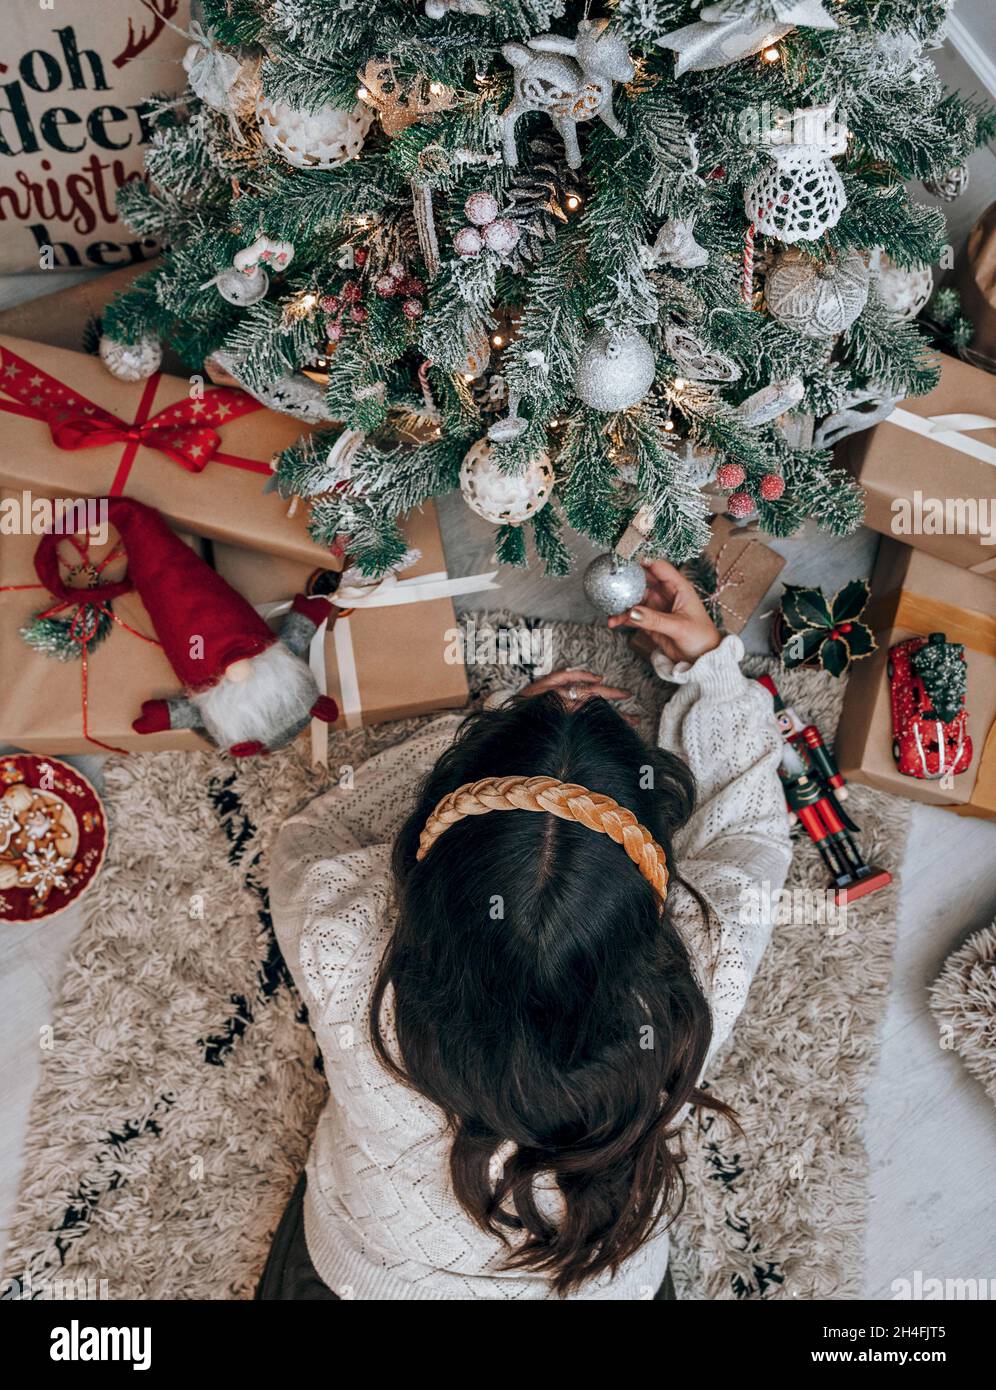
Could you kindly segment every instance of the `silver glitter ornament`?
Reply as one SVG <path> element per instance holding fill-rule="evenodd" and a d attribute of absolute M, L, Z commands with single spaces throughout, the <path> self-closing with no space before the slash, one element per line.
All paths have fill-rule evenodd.
<path fill-rule="evenodd" d="M 222 298 L 238 307 L 248 307 L 262 300 L 266 295 L 269 285 L 269 277 L 260 265 L 247 272 L 238 270 L 233 267 L 222 271 L 213 282 Z"/>
<path fill-rule="evenodd" d="M 927 192 L 945 201 L 953 201 L 965 192 L 969 184 L 970 172 L 967 165 L 962 164 L 947 171 L 938 178 L 923 179 L 923 185 Z"/>
<path fill-rule="evenodd" d="M 622 614 L 643 600 L 646 592 L 646 576 L 641 566 L 633 560 L 624 559 L 614 551 L 596 557 L 588 566 L 583 577 L 583 590 L 589 602 L 601 612 L 609 616 Z"/>
<path fill-rule="evenodd" d="M 654 353 L 648 342 L 638 332 L 623 335 L 604 332 L 593 336 L 584 348 L 576 370 L 574 384 L 575 393 L 583 403 L 598 411 L 613 412 L 623 410 L 635 405 L 644 399 L 654 380 L 656 367 Z"/>
<path fill-rule="evenodd" d="M 99 355 L 110 373 L 120 381 L 135 382 L 149 378 L 159 369 L 162 359 L 162 350 L 158 339 L 153 335 L 145 335 L 135 344 L 122 343 L 104 334 L 99 341 Z"/>
<path fill-rule="evenodd" d="M 765 301 L 770 314 L 778 323 L 808 338 L 825 339 L 837 337 L 853 324 L 865 307 L 869 292 L 870 274 L 862 254 L 853 250 L 846 252 L 835 262 L 819 263 L 793 248 L 779 254 L 768 273 L 765 289 Z"/>

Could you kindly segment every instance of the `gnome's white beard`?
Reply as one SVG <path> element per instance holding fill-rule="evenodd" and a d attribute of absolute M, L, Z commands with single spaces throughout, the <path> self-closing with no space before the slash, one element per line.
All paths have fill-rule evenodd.
<path fill-rule="evenodd" d="M 249 670 L 245 679 L 238 682 L 223 678 L 216 686 L 189 696 L 197 708 L 205 729 L 222 749 L 241 742 L 257 741 L 267 747 L 279 739 L 294 722 L 300 720 L 313 705 L 317 693 L 313 678 L 306 663 L 278 640 L 249 661 Z"/>

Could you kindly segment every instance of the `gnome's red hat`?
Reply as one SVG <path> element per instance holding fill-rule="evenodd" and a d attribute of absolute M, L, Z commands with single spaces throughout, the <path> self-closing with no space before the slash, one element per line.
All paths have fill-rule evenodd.
<path fill-rule="evenodd" d="M 255 609 L 169 528 L 157 511 L 131 498 L 107 498 L 109 520 L 122 540 L 128 559 L 128 579 L 144 604 L 167 659 L 184 687 L 194 691 L 215 685 L 234 662 L 255 656 L 279 640 Z"/>

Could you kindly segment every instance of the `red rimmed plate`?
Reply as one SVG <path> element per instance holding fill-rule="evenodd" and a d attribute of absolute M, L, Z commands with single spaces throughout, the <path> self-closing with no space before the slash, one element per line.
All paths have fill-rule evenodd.
<path fill-rule="evenodd" d="M 50 919 L 81 898 L 93 882 L 105 857 L 108 835 L 105 807 L 95 789 L 80 772 L 58 759 L 29 754 L 0 756 L 0 922 L 30 922 Z"/>

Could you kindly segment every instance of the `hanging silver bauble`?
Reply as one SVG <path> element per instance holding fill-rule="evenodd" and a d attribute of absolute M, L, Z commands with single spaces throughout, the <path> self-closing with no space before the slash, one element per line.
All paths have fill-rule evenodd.
<path fill-rule="evenodd" d="M 159 340 L 153 335 L 145 335 L 135 344 L 122 343 L 104 334 L 99 341 L 99 355 L 110 373 L 120 381 L 135 382 L 149 378 L 159 369 L 162 359 L 162 350 Z"/>
<path fill-rule="evenodd" d="M 576 370 L 574 385 L 575 393 L 583 403 L 598 411 L 613 412 L 623 410 L 642 402 L 652 384 L 655 374 L 655 355 L 648 342 L 640 334 L 633 332 L 623 335 L 603 332 L 593 336 L 584 348 Z"/>
<path fill-rule="evenodd" d="M 468 507 L 494 525 L 517 524 L 535 515 L 549 500 L 554 486 L 554 471 L 549 459 L 544 453 L 534 457 L 523 471 L 515 472 L 503 471 L 494 463 L 492 447 L 486 437 L 473 444 L 464 458 L 460 472 L 460 490 Z"/>
<path fill-rule="evenodd" d="M 856 250 L 847 251 L 835 262 L 821 263 L 791 248 L 778 255 L 768 273 L 765 288 L 765 301 L 770 314 L 778 323 L 807 338 L 826 339 L 837 337 L 853 324 L 864 308 L 868 298 L 870 275 L 864 257 Z"/>
<path fill-rule="evenodd" d="M 970 172 L 967 164 L 962 164 L 947 171 L 936 179 L 930 178 L 923 180 L 923 185 L 927 192 L 945 201 L 954 201 L 966 191 L 970 181 Z"/>
<path fill-rule="evenodd" d="M 269 287 L 269 278 L 262 266 L 257 266 L 247 273 L 230 267 L 219 274 L 214 282 L 219 293 L 228 302 L 239 307 L 248 307 L 258 302 L 264 298 Z"/>
<path fill-rule="evenodd" d="M 614 551 L 596 557 L 588 566 L 583 577 L 583 590 L 590 603 L 601 612 L 609 616 L 621 614 L 641 602 L 645 595 L 647 584 L 643 568 L 633 560 L 625 559 Z"/>

